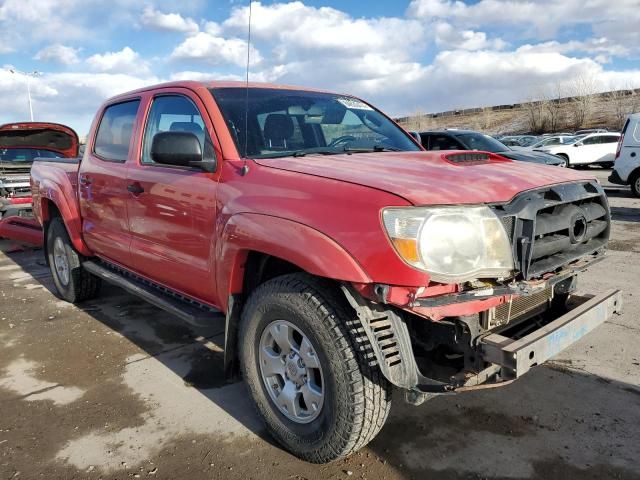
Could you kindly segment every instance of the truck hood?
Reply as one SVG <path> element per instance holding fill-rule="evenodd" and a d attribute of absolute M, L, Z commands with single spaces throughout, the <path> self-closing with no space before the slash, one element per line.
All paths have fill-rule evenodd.
<path fill-rule="evenodd" d="M 70 158 L 78 156 L 79 142 L 78 136 L 74 130 L 64 125 L 52 123 L 36 122 L 24 122 L 20 123 L 7 124 L 0 126 L 0 148 L 28 148 L 41 149 L 53 151 L 58 153 L 65 157 Z"/>
<path fill-rule="evenodd" d="M 313 155 L 297 158 L 292 157 L 255 160 L 261 165 L 284 170 L 344 181 L 383 190 L 404 198 L 415 205 L 434 205 L 496 203 L 507 202 L 520 192 L 555 184 L 583 180 L 594 180 L 588 174 L 568 169 L 511 160 L 488 153 L 489 161 L 453 163 L 445 158 L 453 154 L 469 154 L 468 150 L 457 152 L 385 152 L 345 154 L 325 156 Z"/>

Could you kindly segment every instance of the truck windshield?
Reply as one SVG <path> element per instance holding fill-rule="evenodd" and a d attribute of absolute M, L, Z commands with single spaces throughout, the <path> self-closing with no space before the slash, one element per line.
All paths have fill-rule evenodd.
<path fill-rule="evenodd" d="M 29 148 L 0 148 L 0 161 L 25 162 L 29 162 L 38 157 L 49 158 L 61 158 L 62 155 L 53 151 Z"/>
<path fill-rule="evenodd" d="M 211 90 L 232 135 L 240 155 L 249 158 L 264 158 L 294 156 L 309 154 L 334 154 L 347 152 L 402 151 L 416 151 L 420 150 L 411 137 L 380 112 L 355 97 L 308 91 L 262 88 L 251 88 L 231 87 Z M 248 106 L 248 116 L 244 117 Z"/>

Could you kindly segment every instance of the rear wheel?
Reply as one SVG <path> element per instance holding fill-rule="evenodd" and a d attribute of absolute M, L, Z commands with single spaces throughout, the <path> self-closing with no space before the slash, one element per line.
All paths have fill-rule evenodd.
<path fill-rule="evenodd" d="M 98 294 L 101 282 L 98 278 L 83 269 L 81 264 L 83 258 L 73 247 L 63 222 L 59 217 L 54 217 L 47 228 L 47 259 L 59 297 L 69 302 L 74 303 L 93 298 Z"/>
<path fill-rule="evenodd" d="M 331 284 L 305 274 L 292 274 L 270 280 L 254 291 L 243 311 L 239 338 L 242 373 L 251 395 L 271 435 L 290 452 L 306 461 L 324 463 L 344 457 L 361 448 L 374 438 L 384 424 L 390 410 L 391 392 L 389 384 L 376 366 L 370 366 L 364 355 L 368 345 L 366 338 L 355 333 L 359 321 L 339 293 Z"/>
<path fill-rule="evenodd" d="M 635 196 L 640 198 L 640 171 L 637 171 L 631 176 L 630 181 L 631 190 L 632 192 Z"/>

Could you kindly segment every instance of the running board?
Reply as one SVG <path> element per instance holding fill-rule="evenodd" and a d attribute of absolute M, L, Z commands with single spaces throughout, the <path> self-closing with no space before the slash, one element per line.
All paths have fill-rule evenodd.
<path fill-rule="evenodd" d="M 208 306 L 192 303 L 173 296 L 133 275 L 129 275 L 106 267 L 94 261 L 86 261 L 82 265 L 85 270 L 109 283 L 117 286 L 132 294 L 141 298 L 149 303 L 174 315 L 193 326 L 198 327 L 210 327 L 221 321 L 224 326 L 225 317 L 223 313 Z"/>

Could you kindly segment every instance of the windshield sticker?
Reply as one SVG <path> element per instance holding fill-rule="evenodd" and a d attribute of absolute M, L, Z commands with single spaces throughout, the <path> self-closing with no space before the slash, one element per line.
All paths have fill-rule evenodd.
<path fill-rule="evenodd" d="M 370 106 L 359 100 L 352 98 L 342 97 L 344 98 L 337 98 L 337 101 L 347 108 L 352 109 L 363 110 L 367 110 L 371 111 L 374 110 Z"/>

